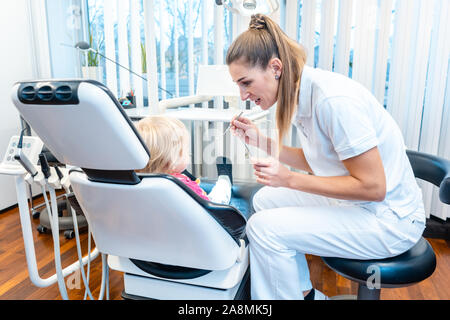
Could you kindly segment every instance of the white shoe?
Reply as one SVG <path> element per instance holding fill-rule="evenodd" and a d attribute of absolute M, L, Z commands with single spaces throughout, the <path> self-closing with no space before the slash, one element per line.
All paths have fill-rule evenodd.
<path fill-rule="evenodd" d="M 213 202 L 223 204 L 229 204 L 231 199 L 231 191 L 232 185 L 229 177 L 225 175 L 220 175 L 217 180 L 216 184 L 208 195 L 209 199 Z"/>
<path fill-rule="evenodd" d="M 330 298 L 320 291 L 316 289 L 314 289 L 314 300 L 330 300 Z"/>

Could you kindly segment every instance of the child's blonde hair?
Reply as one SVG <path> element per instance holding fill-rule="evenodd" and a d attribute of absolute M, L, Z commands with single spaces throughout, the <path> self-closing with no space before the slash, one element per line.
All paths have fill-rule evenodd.
<path fill-rule="evenodd" d="M 136 171 L 151 173 L 172 173 L 172 170 L 185 155 L 188 150 L 185 150 L 188 142 L 189 133 L 183 123 L 178 119 L 162 116 L 150 116 L 140 120 L 136 125 L 138 131 L 150 152 L 150 159 L 146 167 Z"/>

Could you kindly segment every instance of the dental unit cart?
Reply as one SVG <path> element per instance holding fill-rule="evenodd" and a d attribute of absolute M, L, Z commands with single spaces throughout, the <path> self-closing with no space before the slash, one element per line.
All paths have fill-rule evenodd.
<path fill-rule="evenodd" d="M 79 266 L 88 264 L 100 254 L 96 247 L 86 256 L 82 258 L 78 232 L 78 219 L 74 218 L 76 213 L 72 211 L 74 230 L 77 243 L 78 260 L 62 270 L 61 263 L 59 236 L 59 228 L 57 199 L 55 189 L 63 188 L 67 191 L 71 190 L 67 170 L 62 170 L 58 168 L 49 167 L 45 157 L 41 152 L 44 144 L 38 136 L 24 136 L 22 131 L 22 136 L 13 136 L 10 140 L 6 152 L 0 165 L 0 174 L 14 176 L 22 231 L 29 276 L 32 283 L 39 287 L 47 287 L 57 282 L 62 298 L 67 300 L 68 296 L 64 278 L 78 270 L 81 270 L 81 274 L 86 287 L 86 294 L 93 298 L 88 286 L 84 269 Z M 40 277 L 37 265 L 36 252 L 34 246 L 27 192 L 27 185 L 37 184 L 41 186 L 53 238 L 56 274 L 44 279 Z M 103 266 L 102 273 L 102 282 L 99 299 L 102 299 L 107 289 L 107 281 L 108 271 L 106 267 L 106 256 L 102 255 Z M 47 196 L 47 190 L 50 195 L 50 201 Z M 41 166 L 37 165 L 39 159 Z"/>

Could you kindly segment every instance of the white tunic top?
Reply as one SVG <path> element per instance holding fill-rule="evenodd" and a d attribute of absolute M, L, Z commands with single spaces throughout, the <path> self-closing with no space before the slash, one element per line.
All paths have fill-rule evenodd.
<path fill-rule="evenodd" d="M 302 72 L 299 99 L 299 107 L 293 118 L 293 123 L 297 128 L 299 138 L 307 161 L 313 172 L 317 176 L 344 176 L 350 174 L 341 161 L 361 154 L 376 146 L 378 147 L 386 175 L 386 196 L 383 202 L 375 202 L 344 200 L 338 200 L 344 203 L 348 202 L 365 207 L 371 211 L 378 213 L 390 208 L 401 218 L 406 216 L 417 210 L 419 206 L 423 206 L 422 193 L 416 182 L 410 163 L 406 154 L 406 149 L 401 131 L 391 116 L 368 90 L 357 82 L 340 74 L 305 66 Z"/>

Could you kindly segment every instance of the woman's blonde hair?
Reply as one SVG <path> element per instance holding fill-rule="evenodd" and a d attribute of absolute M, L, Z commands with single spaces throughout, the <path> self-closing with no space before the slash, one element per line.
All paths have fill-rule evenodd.
<path fill-rule="evenodd" d="M 278 131 L 278 148 L 281 149 L 283 137 L 290 128 L 292 118 L 295 112 L 298 102 L 298 97 L 301 75 L 306 59 L 306 52 L 298 43 L 288 37 L 275 22 L 265 15 L 260 14 L 252 15 L 248 30 L 244 32 L 235 39 L 229 48 L 227 53 L 226 60 L 227 66 L 234 62 L 240 60 L 252 67 L 258 66 L 263 69 L 266 69 L 270 60 L 275 57 L 281 60 L 283 67 L 279 82 L 277 102 L 276 120 Z"/>
<path fill-rule="evenodd" d="M 171 173 L 178 163 L 184 156 L 187 151 L 189 133 L 183 123 L 178 119 L 162 116 L 149 116 L 139 121 L 136 125 L 138 131 L 149 150 L 150 154 L 150 159 L 146 167 L 136 171 L 150 173 Z"/>

